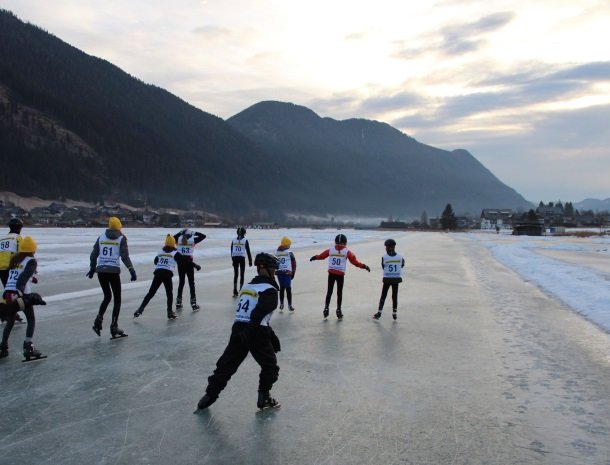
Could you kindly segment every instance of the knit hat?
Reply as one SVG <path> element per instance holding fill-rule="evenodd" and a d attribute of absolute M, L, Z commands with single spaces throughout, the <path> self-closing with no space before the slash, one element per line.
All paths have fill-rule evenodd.
<path fill-rule="evenodd" d="M 27 236 L 21 240 L 19 246 L 19 252 L 28 253 L 35 253 L 37 249 L 37 245 L 35 241 L 29 236 Z"/>
<path fill-rule="evenodd" d="M 176 245 L 176 241 L 174 237 L 169 234 L 168 234 L 165 239 L 165 246 L 174 248 Z"/>
<path fill-rule="evenodd" d="M 109 229 L 118 231 L 122 229 L 122 224 L 119 218 L 115 217 L 110 217 L 109 220 L 108 227 Z"/>
<path fill-rule="evenodd" d="M 284 236 L 281 240 L 281 246 L 288 247 L 291 245 L 291 241 L 288 237 Z"/>

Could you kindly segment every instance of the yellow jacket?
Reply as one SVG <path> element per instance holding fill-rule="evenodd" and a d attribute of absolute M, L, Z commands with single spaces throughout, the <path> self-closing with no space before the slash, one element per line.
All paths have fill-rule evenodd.
<path fill-rule="evenodd" d="M 19 245 L 22 239 L 21 235 L 14 233 L 8 233 L 5 235 L 0 237 L 0 270 L 9 270 L 9 263 L 11 258 L 18 250 Z"/>

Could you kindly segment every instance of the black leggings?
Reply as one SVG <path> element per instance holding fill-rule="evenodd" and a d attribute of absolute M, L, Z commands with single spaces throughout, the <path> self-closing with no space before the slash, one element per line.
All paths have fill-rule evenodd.
<path fill-rule="evenodd" d="M 392 289 L 392 300 L 393 310 L 397 310 L 398 287 L 399 283 L 383 283 L 382 291 L 381 296 L 379 303 L 379 311 L 382 311 L 390 286 Z"/>
<path fill-rule="evenodd" d="M 240 290 L 243 286 L 244 281 L 245 265 L 245 257 L 232 257 L 233 266 L 234 270 L 234 277 L 233 281 L 234 285 L 234 289 L 237 289 L 238 272 L 240 277 Z"/>
<path fill-rule="evenodd" d="M 247 324 L 237 323 L 233 326 L 229 342 L 224 352 L 217 362 L 215 371 L 208 379 L 207 394 L 215 398 L 217 397 L 249 353 L 261 367 L 258 390 L 266 392 L 270 391 L 279 374 L 279 369 L 276 356 L 268 334 L 268 328 L 258 327 L 246 336 L 245 331 L 248 331 Z"/>
<path fill-rule="evenodd" d="M 185 275 L 188 279 L 191 301 L 194 302 L 196 301 L 196 295 L 194 279 L 194 265 L 190 262 L 181 266 L 179 264 L 178 269 L 179 281 L 177 295 L 177 299 L 182 299 L 183 290 L 185 283 Z"/>
<path fill-rule="evenodd" d="M 26 338 L 32 338 L 34 333 L 35 327 L 35 318 L 34 309 L 32 305 L 27 305 L 23 311 L 27 319 Z M 7 344 L 9 337 L 14 325 L 16 318 L 17 312 L 12 312 L 7 318 L 2 337 L 2 345 Z"/>
<path fill-rule="evenodd" d="M 341 310 L 342 300 L 342 295 L 344 280 L 344 275 L 339 275 L 328 273 L 328 281 L 327 292 L 325 302 L 325 308 L 328 308 L 331 300 L 332 295 L 335 281 L 337 284 L 337 310 Z"/>
<path fill-rule="evenodd" d="M 99 311 L 99 315 L 103 316 L 111 300 L 114 298 L 112 317 L 112 323 L 116 323 L 120 314 L 121 302 L 121 288 L 120 273 L 98 273 L 99 282 L 104 295 L 104 297 L 100 305 Z"/>
<path fill-rule="evenodd" d="M 173 297 L 173 293 L 172 274 L 168 273 L 159 274 L 154 274 L 153 280 L 150 287 L 148 292 L 144 298 L 142 303 L 139 308 L 140 311 L 143 311 L 150 301 L 154 296 L 162 283 L 165 288 L 167 299 L 167 312 L 168 316 L 172 314 Z"/>

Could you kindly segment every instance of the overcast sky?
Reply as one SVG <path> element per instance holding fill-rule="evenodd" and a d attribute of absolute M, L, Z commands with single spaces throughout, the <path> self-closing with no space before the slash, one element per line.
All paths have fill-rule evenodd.
<path fill-rule="evenodd" d="M 364 118 L 386 122 L 421 142 L 447 150 L 465 148 L 505 183 L 532 201 L 574 201 L 610 197 L 610 4 L 609 0 L 428 0 L 310 0 L 306 1 L 275 0 L 0 0 L 0 6 L 88 53 L 106 59 L 141 80 L 164 88 L 197 107 L 225 119 L 262 100 L 279 100 L 306 106 L 321 116 L 337 119 Z"/>

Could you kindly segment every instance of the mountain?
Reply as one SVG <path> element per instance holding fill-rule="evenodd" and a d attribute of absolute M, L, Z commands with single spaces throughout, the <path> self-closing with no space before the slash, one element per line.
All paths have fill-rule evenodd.
<path fill-rule="evenodd" d="M 387 124 L 363 119 L 351 119 L 343 121 L 320 117 L 309 109 L 294 104 L 268 101 L 259 103 L 228 119 L 231 125 L 278 161 L 278 177 L 291 182 L 291 190 L 280 193 L 286 203 L 286 209 L 306 211 L 316 205 L 318 211 L 357 213 L 363 215 L 388 215 L 405 214 L 419 216 L 423 210 L 433 214 L 440 213 L 447 203 L 451 203 L 455 212 L 478 213 L 481 209 L 491 207 L 530 208 L 531 204 L 515 191 L 501 182 L 466 150 L 445 151 L 423 144 Z"/>
<path fill-rule="evenodd" d="M 251 184 L 251 168 L 257 171 L 272 161 L 222 119 L 201 111 L 162 89 L 139 81 L 108 62 L 88 55 L 35 26 L 23 23 L 10 12 L 0 10 L 0 162 L 3 168 L 0 172 L 0 189 L 30 196 L 35 195 L 47 198 L 68 197 L 81 200 L 115 199 L 136 205 L 146 200 L 150 205 L 182 207 L 193 206 L 213 212 L 247 212 L 273 200 L 273 196 L 264 190 L 245 196 L 243 190 Z"/>
<path fill-rule="evenodd" d="M 360 119 L 341 121 L 320 117 L 307 108 L 288 103 L 260 102 L 225 121 L 193 106 L 162 89 L 136 79 L 105 60 L 90 56 L 35 26 L 24 23 L 7 10 L 0 10 L 0 164 L 0 190 L 47 198 L 65 197 L 85 201 L 116 200 L 137 206 L 145 203 L 157 207 L 195 208 L 227 216 L 262 220 L 281 219 L 285 213 L 375 216 L 420 215 L 424 209 L 432 216 L 439 214 L 448 202 L 457 213 L 468 211 L 476 215 L 482 208 L 530 206 L 519 194 L 502 183 L 464 149 L 448 152 L 420 143 L 386 124 Z"/>
<path fill-rule="evenodd" d="M 610 197 L 603 200 L 597 199 L 588 198 L 578 202 L 574 203 L 573 206 L 576 209 L 580 211 L 591 210 L 595 212 L 602 211 L 610 211 Z"/>

